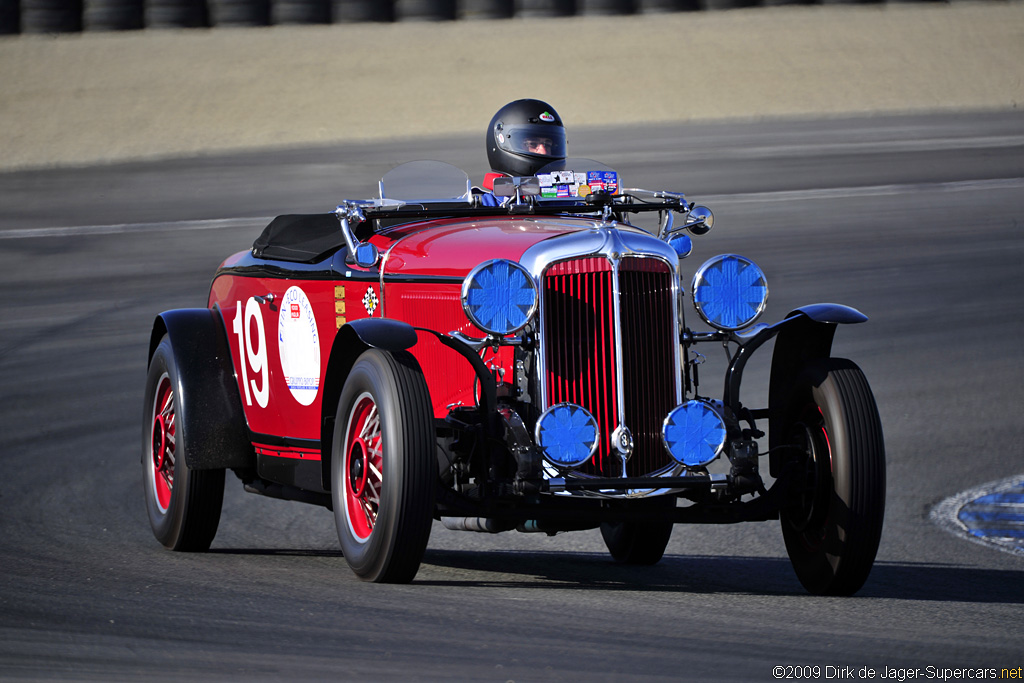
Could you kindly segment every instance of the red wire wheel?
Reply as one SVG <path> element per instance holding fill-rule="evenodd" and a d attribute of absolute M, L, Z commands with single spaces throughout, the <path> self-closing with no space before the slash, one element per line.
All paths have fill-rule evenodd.
<path fill-rule="evenodd" d="M 371 348 L 360 354 L 345 381 L 338 400 L 330 453 L 332 500 L 339 540 L 346 561 L 357 576 L 367 581 L 397 583 L 412 581 L 418 570 L 432 527 L 438 474 L 435 447 L 436 441 L 432 405 L 424 376 L 415 358 L 406 351 L 387 351 Z"/>
<path fill-rule="evenodd" d="M 345 488 L 344 498 L 347 510 L 347 519 L 353 536 L 363 542 L 369 539 L 378 515 L 383 481 L 383 452 L 380 422 L 376 404 L 371 396 L 367 393 L 360 396 L 352 412 L 347 429 L 344 471 L 348 475 L 344 478 Z"/>
<path fill-rule="evenodd" d="M 153 409 L 151 454 L 150 458 L 152 466 L 149 477 L 158 506 L 165 513 L 170 505 L 174 482 L 176 418 L 174 404 L 174 396 L 169 377 L 166 373 L 160 377 Z"/>

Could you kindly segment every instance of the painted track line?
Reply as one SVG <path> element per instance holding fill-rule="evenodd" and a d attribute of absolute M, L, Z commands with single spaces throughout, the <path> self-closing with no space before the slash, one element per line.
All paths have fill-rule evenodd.
<path fill-rule="evenodd" d="M 929 517 L 940 527 L 961 538 L 1006 552 L 1024 557 L 1024 473 L 1009 478 L 985 484 L 962 492 L 943 501 L 934 507 Z"/>
<path fill-rule="evenodd" d="M 800 201 L 820 199 L 834 199 L 900 195 L 905 194 L 933 192 L 943 193 L 1000 190 L 1024 190 L 1024 178 L 1006 178 L 998 179 L 926 183 L 916 183 L 800 190 L 716 195 L 700 195 L 700 203 L 746 203 Z"/>
<path fill-rule="evenodd" d="M 268 217 L 249 217 L 247 218 L 205 219 L 178 221 L 170 221 L 146 223 L 131 223 L 104 225 L 74 226 L 16 229 L 0 231 L 0 240 L 9 239 L 20 239 L 87 236 L 130 233 L 190 230 L 210 230 L 240 227 L 264 226 L 272 219 Z"/>
<path fill-rule="evenodd" d="M 891 196 L 911 193 L 934 192 L 963 192 L 1001 190 L 1024 190 L 1024 178 L 1003 178 L 997 179 L 927 183 L 919 183 L 777 191 L 712 195 L 700 195 L 700 201 L 707 204 L 718 203 L 755 203 L 867 197 L 872 196 Z M 249 217 L 244 218 L 209 219 L 104 225 L 12 229 L 0 231 L 0 240 L 87 236 L 129 233 L 187 230 L 209 230 L 229 228 L 264 226 L 273 217 Z"/>

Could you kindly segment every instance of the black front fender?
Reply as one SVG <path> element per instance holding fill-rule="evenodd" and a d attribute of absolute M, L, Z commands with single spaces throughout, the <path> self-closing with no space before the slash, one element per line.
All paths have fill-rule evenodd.
<path fill-rule="evenodd" d="M 867 321 L 868 317 L 853 308 L 839 304 L 821 303 L 797 308 L 776 324 L 762 327 L 749 336 L 738 336 L 740 348 L 733 358 L 727 370 L 722 402 L 736 412 L 740 407 L 740 388 L 743 370 L 752 353 L 770 339 L 777 337 L 772 362 L 769 406 L 785 405 L 777 402 L 788 397 L 787 378 L 791 381 L 809 359 L 829 357 L 835 329 L 838 324 L 855 324 Z"/>
<path fill-rule="evenodd" d="M 153 323 L 149 352 L 149 361 L 164 335 L 169 338 L 180 384 L 178 414 L 188 438 L 185 456 L 188 467 L 195 470 L 250 467 L 255 465 L 255 455 L 250 441 L 224 327 L 217 312 L 206 308 L 170 310 L 160 314 Z"/>
<path fill-rule="evenodd" d="M 795 380 L 809 361 L 830 357 L 833 339 L 838 324 L 855 324 L 867 321 L 867 316 L 852 308 L 836 304 L 816 304 L 797 309 L 787 316 L 785 327 L 779 332 L 774 351 L 771 369 L 769 395 L 769 448 L 773 447 L 783 440 L 782 430 L 783 412 L 792 399 Z M 770 474 L 777 477 L 785 461 L 785 453 L 770 456 Z"/>

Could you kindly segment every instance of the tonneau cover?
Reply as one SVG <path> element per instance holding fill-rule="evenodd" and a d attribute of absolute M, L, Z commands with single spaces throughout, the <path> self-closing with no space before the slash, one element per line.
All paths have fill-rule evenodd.
<path fill-rule="evenodd" d="M 279 216 L 272 220 L 253 244 L 252 252 L 254 257 L 312 264 L 346 243 L 338 219 L 334 213 L 322 214 L 295 214 Z"/>

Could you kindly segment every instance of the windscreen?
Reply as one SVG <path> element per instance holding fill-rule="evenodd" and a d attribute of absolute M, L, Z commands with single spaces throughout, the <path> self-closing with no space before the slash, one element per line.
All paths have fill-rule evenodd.
<path fill-rule="evenodd" d="M 411 203 L 471 201 L 471 185 L 466 173 L 454 165 L 436 161 L 414 161 L 399 165 L 386 173 L 380 180 L 380 191 L 381 199 L 390 199 Z"/>

